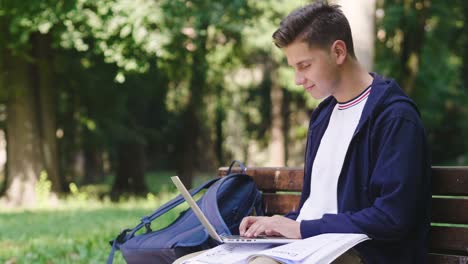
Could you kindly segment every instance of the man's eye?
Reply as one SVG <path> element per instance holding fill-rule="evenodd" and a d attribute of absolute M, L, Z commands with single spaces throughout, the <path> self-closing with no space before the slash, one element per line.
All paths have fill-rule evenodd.
<path fill-rule="evenodd" d="M 300 66 L 300 70 L 303 70 L 308 68 L 309 66 L 310 68 L 310 64 L 308 64 Z"/>

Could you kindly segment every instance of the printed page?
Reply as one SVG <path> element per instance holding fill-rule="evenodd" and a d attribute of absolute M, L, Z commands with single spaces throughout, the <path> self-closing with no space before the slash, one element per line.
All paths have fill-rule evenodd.
<path fill-rule="evenodd" d="M 202 254 L 184 262 L 184 264 L 215 264 L 219 263 L 226 264 L 237 264 L 244 263 L 249 256 L 253 254 L 272 247 L 277 245 L 269 244 L 222 244 L 203 253 Z"/>
<path fill-rule="evenodd" d="M 258 252 L 250 257 L 251 258 L 262 255 L 272 257 L 278 260 L 282 263 L 319 263 L 316 261 L 326 260 L 334 256 L 336 258 L 344 252 L 358 243 L 368 238 L 366 235 L 360 234 L 329 233 L 315 236 L 295 242 Z"/>
<path fill-rule="evenodd" d="M 323 247 L 330 243 L 334 243 L 342 237 L 335 234 L 322 234 L 295 242 L 284 245 L 266 250 L 258 253 L 264 255 L 266 255 L 281 259 L 286 259 L 294 261 L 299 261 L 304 259 Z"/>
<path fill-rule="evenodd" d="M 329 244 L 325 247 L 322 248 L 301 262 L 303 264 L 328 264 L 356 245 L 370 238 L 363 234 L 343 234 L 340 239 L 340 240 L 334 243 Z"/>

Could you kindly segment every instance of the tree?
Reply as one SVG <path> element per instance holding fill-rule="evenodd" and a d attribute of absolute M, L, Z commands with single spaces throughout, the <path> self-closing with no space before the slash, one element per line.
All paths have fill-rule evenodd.
<path fill-rule="evenodd" d="M 167 57 L 170 68 L 169 76 L 174 80 L 183 79 L 177 86 L 189 93 L 180 105 L 180 115 L 183 123 L 180 127 L 176 148 L 179 154 L 177 166 L 179 175 L 184 183 L 190 187 L 194 171 L 199 160 L 200 153 L 212 152 L 212 148 L 207 148 L 203 141 L 209 139 L 203 136 L 206 130 L 209 134 L 212 129 L 203 125 L 202 121 L 208 118 L 206 103 L 210 94 L 214 93 L 219 81 L 225 82 L 222 78 L 212 76 L 214 68 L 213 64 L 219 65 L 223 62 L 230 63 L 229 55 L 238 50 L 236 46 L 242 43 L 241 34 L 242 30 L 257 15 L 251 1 L 244 0 L 230 1 L 202 1 L 194 2 L 177 0 L 179 1 L 168 1 L 162 5 L 165 15 L 165 25 L 173 31 L 169 44 L 165 47 L 171 56 Z"/>
<path fill-rule="evenodd" d="M 58 166 L 55 133 L 54 103 L 54 92 L 53 79 L 50 72 L 51 57 L 49 36 L 35 35 L 31 33 L 41 31 L 46 34 L 50 25 L 44 22 L 51 14 L 46 14 L 40 5 L 30 5 L 8 1 L 2 1 L 0 18 L 5 38 L 1 43 L 0 50 L 2 54 L 2 68 L 4 95 L 6 99 L 7 113 L 6 124 L 8 151 L 8 163 L 6 187 L 4 200 L 11 205 L 33 205 L 36 199 L 35 184 L 39 177 L 41 171 L 45 172 L 52 184 L 52 192 L 57 193 L 62 192 L 62 186 L 58 171 Z"/>
<path fill-rule="evenodd" d="M 230 127 L 231 132 L 235 129 L 245 129 L 245 135 L 241 135 L 230 143 L 230 149 L 237 157 L 243 152 L 245 160 L 250 164 L 259 164 L 277 166 L 289 164 L 297 164 L 302 161 L 305 136 L 302 132 L 299 137 L 296 131 L 301 129 L 308 118 L 306 113 L 318 102 L 310 99 L 310 105 L 304 105 L 307 97 L 302 88 L 296 86 L 293 81 L 293 72 L 286 64 L 282 52 L 272 42 L 272 35 L 279 25 L 281 19 L 294 9 L 302 5 L 301 1 L 262 1 L 255 4 L 261 14 L 255 23 L 244 29 L 242 54 L 239 58 L 241 62 L 234 78 L 238 86 L 246 86 L 245 95 L 239 94 L 239 87 L 228 96 L 237 98 L 237 103 L 241 104 L 238 111 L 241 113 L 244 125 L 238 125 L 237 121 L 235 127 Z M 242 152 L 235 149 L 240 147 L 238 142 L 242 142 Z M 232 109 L 232 116 L 236 115 L 237 109 Z M 242 77 L 240 72 L 244 73 Z"/>
<path fill-rule="evenodd" d="M 376 0 L 370 0 L 349 1 L 341 0 L 335 0 L 333 2 L 342 6 L 342 9 L 350 24 L 353 36 L 354 47 L 356 55 L 361 64 L 369 71 L 373 70 L 374 57 L 375 35 L 375 22 Z"/>
<path fill-rule="evenodd" d="M 62 180 L 59 175 L 58 154 L 57 140 L 56 136 L 57 126 L 56 122 L 57 92 L 53 71 L 53 61 L 52 40 L 50 34 L 43 34 L 35 33 L 31 35 L 33 59 L 35 57 L 35 63 L 33 64 L 32 81 L 34 90 L 33 95 L 35 99 L 35 112 L 37 120 L 37 130 L 39 138 L 39 149 L 43 168 L 47 173 L 48 178 L 52 183 L 52 191 L 55 193 L 61 193 L 63 190 Z"/>
<path fill-rule="evenodd" d="M 468 131 L 464 121 L 466 117 L 466 106 L 467 99 L 460 73 L 462 72 L 463 58 L 461 51 L 465 50 L 463 44 L 464 32 L 463 28 L 466 21 L 463 11 L 463 3 L 456 1 L 445 3 L 434 1 L 408 1 L 386 1 L 378 5 L 378 41 L 376 45 L 376 68 L 385 75 L 394 77 L 417 103 L 427 130 L 432 152 L 433 164 L 459 164 L 458 159 L 463 165 L 463 157 L 466 153 L 467 146 L 464 139 Z"/>
<path fill-rule="evenodd" d="M 3 64 L 5 68 L 9 69 L 8 72 L 4 72 L 4 83 L 8 85 L 8 89 L 7 120 L 6 124 L 8 149 L 7 156 L 8 163 L 6 189 L 4 200 L 6 206 L 15 206 L 24 205 L 31 206 L 35 204 L 36 200 L 36 193 L 35 184 L 38 179 L 41 168 L 41 161 L 39 149 L 39 138 L 34 106 L 35 104 L 31 80 L 24 77 L 29 75 L 29 64 L 25 58 L 17 57 L 6 51 L 3 57 Z"/>

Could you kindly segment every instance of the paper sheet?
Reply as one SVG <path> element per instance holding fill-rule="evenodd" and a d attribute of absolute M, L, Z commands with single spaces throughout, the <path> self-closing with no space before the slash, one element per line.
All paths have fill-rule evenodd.
<path fill-rule="evenodd" d="M 283 263 L 299 264 L 328 264 L 342 254 L 357 244 L 370 238 L 363 234 L 351 234 L 331 233 L 320 235 L 297 241 L 292 243 L 279 246 L 276 244 L 223 244 L 207 251 L 183 263 L 186 264 L 246 264 L 248 260 L 258 256 L 268 256 L 276 259 Z"/>
<path fill-rule="evenodd" d="M 357 244 L 370 238 L 363 234 L 351 234 L 331 233 L 329 234 L 324 234 L 308 238 L 303 240 L 258 252 L 248 258 L 262 255 L 272 257 L 283 263 L 291 264 L 295 263 L 308 264 L 328 264 L 342 254 Z"/>
<path fill-rule="evenodd" d="M 201 263 L 216 264 L 220 263 L 225 264 L 230 264 L 245 263 L 245 260 L 251 255 L 259 252 L 263 250 L 271 247 L 276 245 L 268 244 L 222 244 L 205 252 L 200 255 L 183 263 L 186 264 L 197 264 Z"/>

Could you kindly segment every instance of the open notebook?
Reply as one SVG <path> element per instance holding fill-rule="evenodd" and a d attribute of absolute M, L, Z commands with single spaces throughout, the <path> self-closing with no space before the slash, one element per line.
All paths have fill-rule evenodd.
<path fill-rule="evenodd" d="M 212 238 L 221 243 L 245 243 L 278 244 L 285 244 L 293 242 L 300 240 L 301 239 L 290 239 L 282 237 L 268 237 L 264 236 L 252 238 L 230 235 L 232 236 L 222 236 L 218 234 L 213 226 L 209 221 L 193 198 L 180 180 L 178 176 L 172 176 L 171 179 L 176 187 L 192 209 L 196 216 Z"/>

